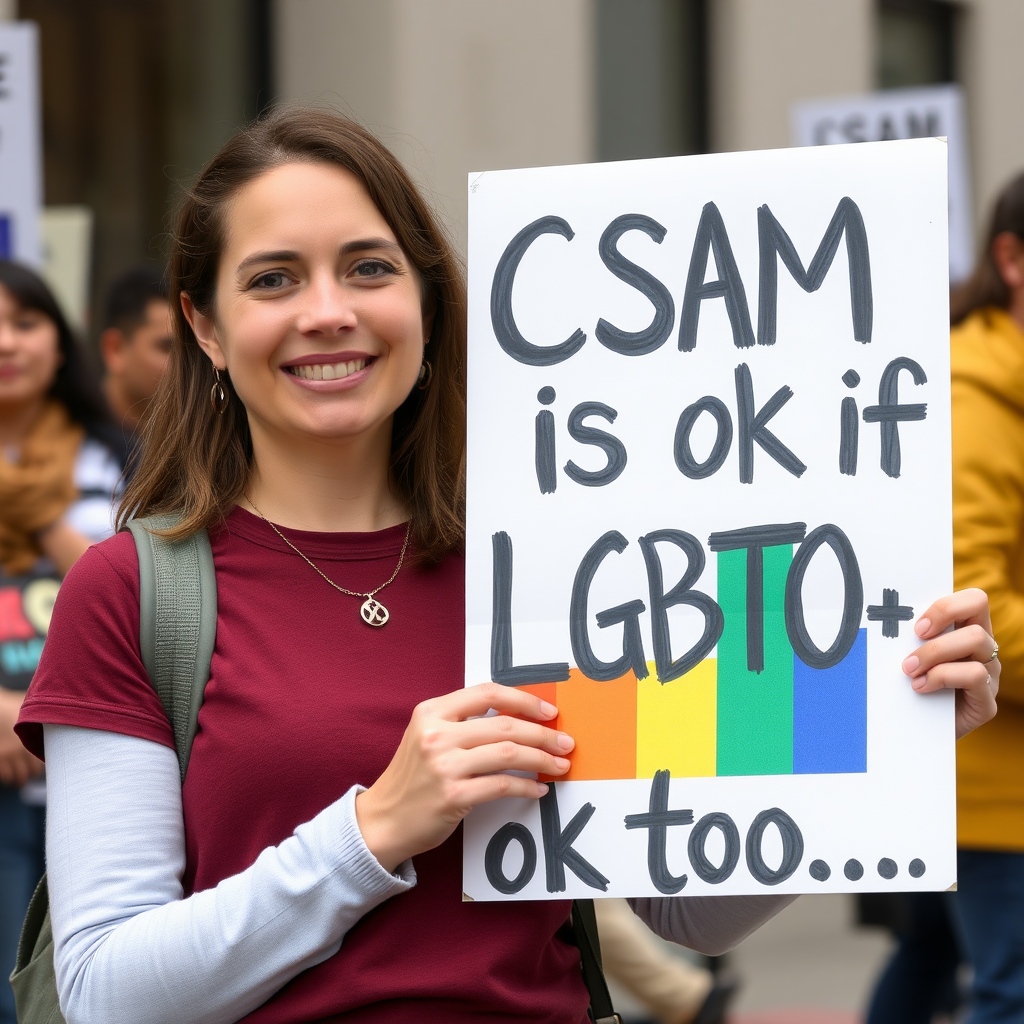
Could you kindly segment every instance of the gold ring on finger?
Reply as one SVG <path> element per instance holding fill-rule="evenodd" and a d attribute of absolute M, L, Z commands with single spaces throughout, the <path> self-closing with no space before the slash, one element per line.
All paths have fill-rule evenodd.
<path fill-rule="evenodd" d="M 997 659 L 999 655 L 999 648 L 997 642 L 994 646 L 992 653 L 990 657 L 985 664 L 988 664 Z"/>

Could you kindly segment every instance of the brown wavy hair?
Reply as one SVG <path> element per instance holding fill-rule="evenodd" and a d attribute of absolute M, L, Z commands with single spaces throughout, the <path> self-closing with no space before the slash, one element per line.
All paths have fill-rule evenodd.
<path fill-rule="evenodd" d="M 1007 308 L 1010 300 L 1009 288 L 1003 280 L 993 253 L 993 244 L 996 237 L 1005 232 L 1013 233 L 1024 242 L 1024 172 L 1011 181 L 997 199 L 984 240 L 983 249 L 973 273 L 962 285 L 954 289 L 951 295 L 951 324 L 956 325 L 977 309 L 989 306 Z"/>
<path fill-rule="evenodd" d="M 414 389 L 394 415 L 390 472 L 398 495 L 412 514 L 412 533 L 419 555 L 434 562 L 463 544 L 465 516 L 465 405 L 466 297 L 462 269 L 445 234 L 401 164 L 379 140 L 353 121 L 325 111 L 295 109 L 274 113 L 241 131 L 214 157 L 185 196 L 178 212 L 169 265 L 174 335 L 171 358 L 144 425 L 139 459 L 119 505 L 118 527 L 132 517 L 175 512 L 180 520 L 166 535 L 179 539 L 222 522 L 244 494 L 254 461 L 246 410 L 230 386 L 227 409 L 220 415 L 212 410 L 213 369 L 185 317 L 177 297 L 186 292 L 198 312 L 213 316 L 218 265 L 224 245 L 224 209 L 239 190 L 271 168 L 295 161 L 336 165 L 354 174 L 363 184 L 422 280 L 424 307 L 434 310 L 429 352 L 434 374 L 427 390 Z"/>

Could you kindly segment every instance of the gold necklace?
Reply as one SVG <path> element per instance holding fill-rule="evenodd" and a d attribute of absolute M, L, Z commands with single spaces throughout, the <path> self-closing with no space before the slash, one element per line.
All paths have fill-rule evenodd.
<path fill-rule="evenodd" d="M 411 535 L 411 519 L 407 526 L 405 537 L 397 565 L 391 576 L 381 585 L 368 592 L 354 592 L 339 585 L 329 577 L 289 540 L 283 534 L 274 523 L 267 519 L 250 498 L 247 499 L 260 518 L 270 526 L 279 537 L 329 584 L 338 591 L 349 596 L 366 598 L 360 608 L 360 616 L 369 626 L 382 627 L 388 622 L 390 617 L 389 610 L 379 601 L 374 596 L 394 581 L 402 566 Z"/>

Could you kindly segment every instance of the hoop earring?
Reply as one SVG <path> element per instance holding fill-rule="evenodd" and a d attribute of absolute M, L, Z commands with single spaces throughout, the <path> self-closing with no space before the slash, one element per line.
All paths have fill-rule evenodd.
<path fill-rule="evenodd" d="M 428 361 L 424 359 L 419 371 L 417 385 L 418 389 L 422 391 L 426 390 L 430 385 L 433 373 L 432 364 Z"/>
<path fill-rule="evenodd" d="M 215 380 L 210 393 L 211 407 L 216 414 L 222 415 L 227 408 L 229 399 L 220 376 L 220 370 L 214 365 L 213 370 Z"/>

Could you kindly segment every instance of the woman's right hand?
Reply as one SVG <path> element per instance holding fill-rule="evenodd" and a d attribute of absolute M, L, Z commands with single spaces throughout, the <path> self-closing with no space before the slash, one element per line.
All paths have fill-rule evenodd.
<path fill-rule="evenodd" d="M 389 873 L 406 859 L 442 844 L 474 806 L 505 797 L 541 798 L 547 791 L 547 785 L 506 772 L 515 771 L 560 776 L 569 770 L 570 762 L 563 756 L 574 748 L 573 738 L 539 723 L 555 719 L 558 709 L 529 692 L 487 682 L 425 701 L 415 708 L 398 750 L 378 780 L 355 799 L 357 821 L 367 847 Z M 480 718 L 492 707 L 499 715 Z"/>

